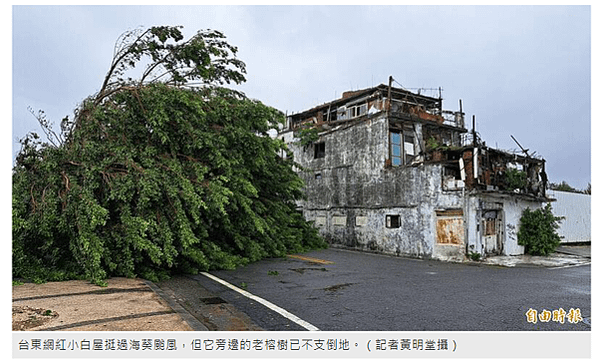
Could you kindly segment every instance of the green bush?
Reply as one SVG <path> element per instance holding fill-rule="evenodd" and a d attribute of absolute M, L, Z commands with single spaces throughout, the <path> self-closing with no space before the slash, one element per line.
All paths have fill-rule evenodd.
<path fill-rule="evenodd" d="M 556 231 L 559 227 L 559 222 L 564 218 L 553 215 L 550 202 L 545 207 L 532 211 L 528 208 L 525 209 L 520 220 L 520 228 L 517 234 L 518 238 L 518 244 L 524 246 L 527 254 L 534 255 L 540 255 L 545 256 L 555 251 L 560 244 L 560 237 Z"/>
<path fill-rule="evenodd" d="M 512 191 L 516 189 L 523 189 L 527 184 L 527 174 L 523 171 L 515 169 L 507 169 L 505 173 L 505 181 L 507 185 L 507 190 Z"/>

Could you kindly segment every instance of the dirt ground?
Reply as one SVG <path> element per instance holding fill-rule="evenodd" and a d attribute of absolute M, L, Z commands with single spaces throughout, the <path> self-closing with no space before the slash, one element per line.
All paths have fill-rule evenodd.
<path fill-rule="evenodd" d="M 13 286 L 12 327 L 13 331 L 51 331 L 55 330 L 68 331 L 258 331 L 263 330 L 246 315 L 209 292 L 195 281 L 184 276 L 179 276 L 157 283 L 139 279 L 115 278 L 107 279 L 108 287 L 99 287 L 87 281 L 69 281 L 40 284 L 27 283 Z"/>
<path fill-rule="evenodd" d="M 194 329 L 176 312 L 142 279 L 110 278 L 107 287 L 100 287 L 85 281 L 50 282 L 43 284 L 28 283 L 14 286 L 12 295 L 13 301 L 13 330 L 17 331 L 21 330 L 30 331 L 34 330 L 93 331 L 190 331 Z"/>

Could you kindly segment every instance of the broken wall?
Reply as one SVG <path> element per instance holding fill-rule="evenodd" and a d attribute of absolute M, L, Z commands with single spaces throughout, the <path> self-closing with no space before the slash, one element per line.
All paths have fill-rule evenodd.
<path fill-rule="evenodd" d="M 323 132 L 318 141 L 304 149 L 298 144 L 290 145 L 295 153 L 295 160 L 310 170 L 300 173 L 305 183 L 306 200 L 301 203 L 305 218 L 314 221 L 320 232 L 330 243 L 345 247 L 390 254 L 425 258 L 430 257 L 444 259 L 463 258 L 465 250 L 464 232 L 460 242 L 438 243 L 436 230 L 438 211 L 463 209 L 463 191 L 442 191 L 442 176 L 443 166 L 439 164 L 389 167 L 385 163 L 389 155 L 389 129 L 386 117 L 379 116 L 336 131 Z M 324 156 L 316 157 L 316 147 L 323 143 L 325 150 Z M 421 131 L 421 126 L 415 126 L 416 131 Z"/>

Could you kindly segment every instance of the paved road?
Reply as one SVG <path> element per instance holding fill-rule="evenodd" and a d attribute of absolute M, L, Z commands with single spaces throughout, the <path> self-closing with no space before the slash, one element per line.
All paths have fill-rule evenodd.
<path fill-rule="evenodd" d="M 522 267 L 509 268 L 479 264 L 461 264 L 403 258 L 335 249 L 328 249 L 309 253 L 305 256 L 329 261 L 324 263 L 290 258 L 265 260 L 233 271 L 216 271 L 212 274 L 282 308 L 322 330 L 331 331 L 526 331 L 533 330 L 566 331 L 589 331 L 591 322 L 590 287 L 590 265 L 564 268 Z M 268 309 L 259 303 L 221 285 L 202 275 L 192 277 L 210 291 L 250 316 L 255 323 L 266 330 L 305 330 L 304 328 Z M 565 316 L 564 324 L 554 321 L 531 323 L 527 321 L 526 313 L 530 308 L 540 313 L 545 309 L 551 311 L 561 309 L 566 311 L 579 308 L 584 321 L 571 324 Z"/>

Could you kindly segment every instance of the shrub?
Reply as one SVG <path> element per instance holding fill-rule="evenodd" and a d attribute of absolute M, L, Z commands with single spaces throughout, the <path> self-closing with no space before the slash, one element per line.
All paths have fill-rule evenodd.
<path fill-rule="evenodd" d="M 525 209 L 520 220 L 520 228 L 517 234 L 518 238 L 518 244 L 524 246 L 527 254 L 534 255 L 540 255 L 545 256 L 555 251 L 560 244 L 560 237 L 556 231 L 559 227 L 559 222 L 564 218 L 553 215 L 550 203 L 543 208 L 532 211 L 528 208 Z"/>
<path fill-rule="evenodd" d="M 526 186 L 527 182 L 527 176 L 524 171 L 520 171 L 516 169 L 507 169 L 505 173 L 505 179 L 507 186 L 507 191 L 512 191 L 516 189 L 522 189 Z"/>
<path fill-rule="evenodd" d="M 481 254 L 477 252 L 470 252 L 472 253 L 468 253 L 467 255 L 471 260 L 476 261 L 480 261 L 481 259 Z"/>

